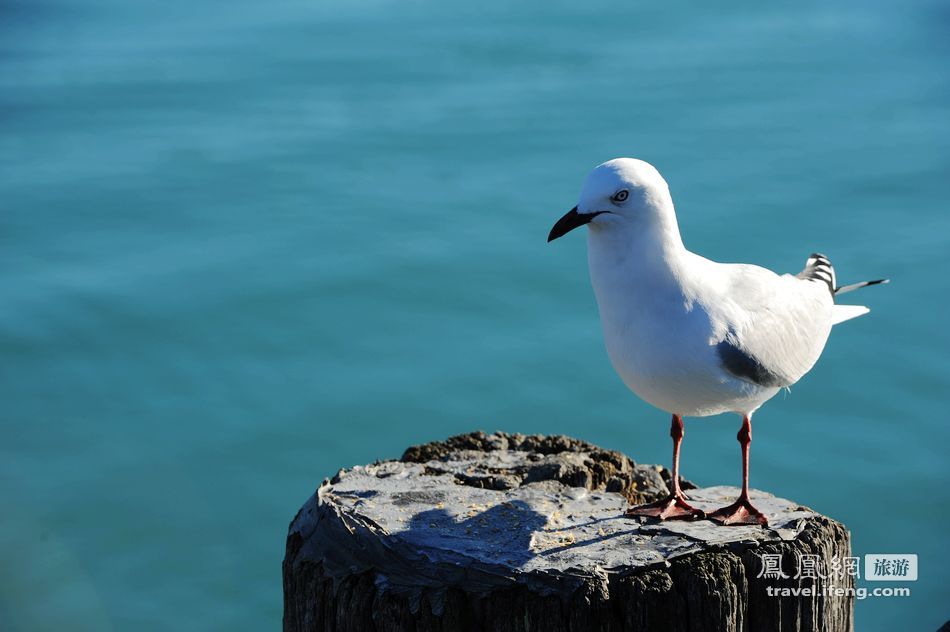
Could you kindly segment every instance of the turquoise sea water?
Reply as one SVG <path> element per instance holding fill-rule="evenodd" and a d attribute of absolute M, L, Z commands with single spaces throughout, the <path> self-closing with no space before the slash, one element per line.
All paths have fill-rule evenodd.
<path fill-rule="evenodd" d="M 581 233 L 546 245 L 547 229 L 574 202 L 587 169 L 617 155 L 636 155 L 656 164 L 671 184 L 687 246 L 713 258 L 796 272 L 814 249 L 829 254 L 843 282 L 890 275 L 893 284 L 846 297 L 873 307 L 872 315 L 836 328 L 820 364 L 789 393 L 775 398 L 756 416 L 752 485 L 801 501 L 848 524 L 856 553 L 918 553 L 921 573 L 909 599 L 869 599 L 857 604 L 858 630 L 935 629 L 950 616 L 947 483 L 948 303 L 950 160 L 949 10 L 937 1 L 819 2 L 703 9 L 675 2 L 657 10 L 605 3 L 324 2 L 23 0 L 4 3 L 0 24 L 0 515 L 0 627 L 4 630 L 276 629 L 281 615 L 280 567 L 287 524 L 321 479 L 340 467 L 399 455 L 405 446 L 477 428 L 575 435 L 653 463 L 669 460 L 668 417 L 635 399 L 614 375 L 603 350 Z M 738 484 L 737 418 L 687 419 L 683 474 L 702 484 Z"/>

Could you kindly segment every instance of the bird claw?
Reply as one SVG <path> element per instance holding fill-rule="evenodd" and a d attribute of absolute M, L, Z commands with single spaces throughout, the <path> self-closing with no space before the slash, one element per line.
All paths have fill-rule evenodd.
<path fill-rule="evenodd" d="M 768 526 L 768 519 L 764 514 L 753 506 L 747 496 L 740 496 L 734 503 L 710 513 L 707 518 L 725 526 L 732 525 L 755 525 Z"/>
<path fill-rule="evenodd" d="M 650 503 L 628 508 L 624 515 L 626 517 L 635 517 L 640 516 L 653 517 L 663 520 L 695 520 L 705 518 L 705 513 L 701 510 L 697 509 L 688 504 L 684 495 L 672 494 L 666 498 Z"/>

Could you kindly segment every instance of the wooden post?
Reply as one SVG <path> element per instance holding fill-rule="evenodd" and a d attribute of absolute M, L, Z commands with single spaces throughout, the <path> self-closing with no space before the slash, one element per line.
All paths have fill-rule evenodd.
<path fill-rule="evenodd" d="M 478 433 L 410 448 L 401 459 L 346 469 L 324 482 L 291 522 L 283 566 L 285 631 L 439 631 L 462 630 L 576 632 L 595 630 L 845 632 L 852 630 L 853 596 L 828 594 L 854 588 L 850 575 L 832 573 L 832 560 L 850 556 L 850 537 L 843 525 L 792 502 L 752 490 L 753 502 L 769 516 L 771 526 L 722 527 L 708 521 L 686 522 L 623 518 L 626 503 L 651 501 L 666 495 L 669 473 L 661 467 L 634 464 L 628 457 L 572 438 Z M 739 490 L 726 487 L 697 489 L 685 480 L 683 486 L 695 505 L 708 511 L 732 501 Z M 796 589 L 798 596 L 781 596 L 783 589 Z"/>

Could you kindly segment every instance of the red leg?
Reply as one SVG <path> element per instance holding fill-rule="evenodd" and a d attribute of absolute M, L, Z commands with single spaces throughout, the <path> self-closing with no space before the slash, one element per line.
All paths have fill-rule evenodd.
<path fill-rule="evenodd" d="M 756 524 L 764 526 L 769 525 L 766 516 L 753 506 L 749 498 L 749 456 L 752 437 L 751 426 L 751 415 L 746 415 L 743 419 L 743 424 L 737 436 L 742 452 L 742 489 L 739 497 L 735 502 L 712 513 L 707 517 L 724 525 L 735 525 Z"/>
<path fill-rule="evenodd" d="M 626 516 L 641 516 L 656 517 L 662 520 L 669 519 L 683 519 L 692 520 L 704 517 L 704 512 L 689 505 L 685 495 L 680 488 L 679 465 L 679 457 L 680 445 L 685 434 L 683 421 L 681 416 L 674 414 L 672 418 L 670 435 L 673 440 L 673 453 L 672 476 L 673 487 L 670 494 L 667 498 L 651 503 L 629 508 L 626 512 Z"/>

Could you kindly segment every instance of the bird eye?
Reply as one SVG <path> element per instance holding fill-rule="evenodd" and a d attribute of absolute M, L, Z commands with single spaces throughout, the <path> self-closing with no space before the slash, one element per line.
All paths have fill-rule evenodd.
<path fill-rule="evenodd" d="M 627 200 L 629 195 L 628 190 L 624 189 L 615 193 L 611 198 L 613 202 L 617 203 L 621 203 Z"/>

